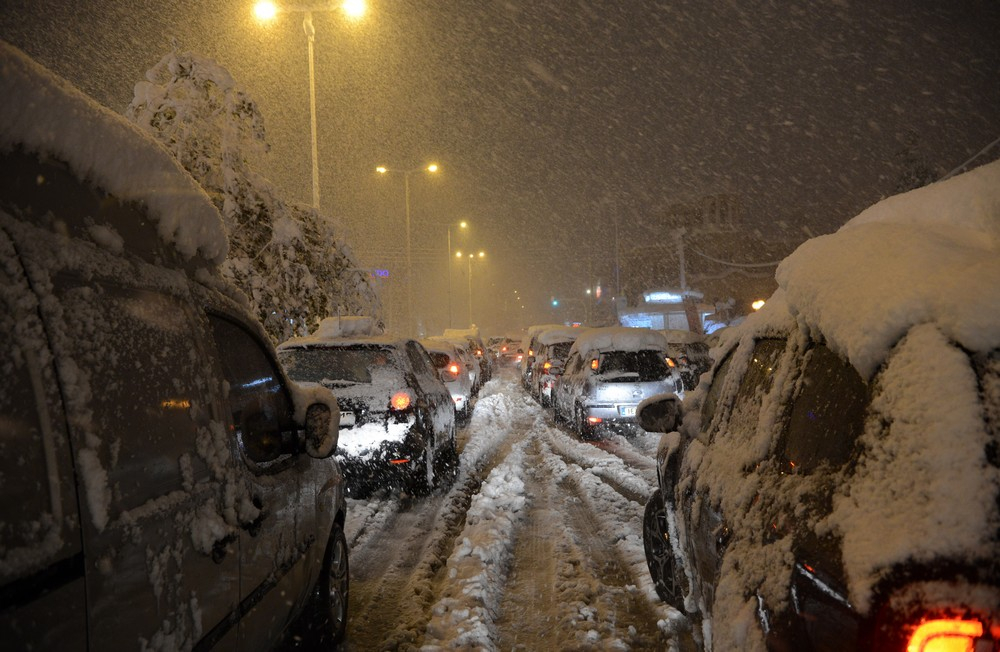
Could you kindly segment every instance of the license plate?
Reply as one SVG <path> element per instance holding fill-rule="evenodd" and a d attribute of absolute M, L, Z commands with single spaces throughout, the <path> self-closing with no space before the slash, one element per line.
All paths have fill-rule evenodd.
<path fill-rule="evenodd" d="M 623 416 L 634 417 L 636 413 L 636 406 L 619 406 L 618 409 L 620 415 Z"/>
<path fill-rule="evenodd" d="M 341 428 L 349 427 L 353 427 L 356 421 L 356 417 L 355 413 L 351 412 L 341 412 L 339 424 Z"/>

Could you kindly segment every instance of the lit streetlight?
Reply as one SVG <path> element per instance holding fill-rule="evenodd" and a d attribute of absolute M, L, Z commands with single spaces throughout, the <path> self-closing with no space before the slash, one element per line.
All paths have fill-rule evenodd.
<path fill-rule="evenodd" d="M 312 11 L 336 11 L 338 7 L 332 3 L 312 5 L 300 5 L 296 4 L 279 6 L 268 0 L 262 0 L 254 6 L 254 14 L 260 20 L 265 22 L 273 19 L 281 12 L 304 12 L 303 29 L 307 39 L 310 103 L 311 149 L 312 165 L 312 205 L 318 211 L 320 206 L 319 187 L 318 152 L 315 81 L 314 51 L 315 31 L 312 20 Z M 363 0 L 345 0 L 338 9 L 352 19 L 359 19 L 365 12 L 365 4 Z"/>
<path fill-rule="evenodd" d="M 379 174 L 400 173 L 404 175 L 404 185 L 406 248 L 406 278 L 407 312 L 406 321 L 407 327 L 410 331 L 414 330 L 412 307 L 412 274 L 411 241 L 410 196 L 410 178 L 413 173 L 423 172 L 432 174 L 439 171 L 439 166 L 433 163 L 425 167 L 406 170 L 377 166 L 376 170 Z"/>
<path fill-rule="evenodd" d="M 484 251 L 479 251 L 477 254 L 469 253 L 465 255 L 460 251 L 456 251 L 456 258 L 460 259 L 464 257 L 468 259 L 468 287 L 469 297 L 468 301 L 469 327 L 471 328 L 473 324 L 473 303 L 472 280 L 472 261 L 475 259 L 484 259 L 486 255 Z"/>

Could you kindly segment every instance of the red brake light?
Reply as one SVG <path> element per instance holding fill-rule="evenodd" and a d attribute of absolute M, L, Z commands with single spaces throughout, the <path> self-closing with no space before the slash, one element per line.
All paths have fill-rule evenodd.
<path fill-rule="evenodd" d="M 976 644 L 976 640 L 983 635 L 983 625 L 978 621 L 973 621 L 957 619 L 939 619 L 924 622 L 919 625 L 910 636 L 907 646 L 907 652 L 972 652 Z"/>
<path fill-rule="evenodd" d="M 392 410 L 402 411 L 409 408 L 411 404 L 411 397 L 409 393 L 405 391 L 400 391 L 393 395 L 390 401 L 390 406 Z"/>
<path fill-rule="evenodd" d="M 602 422 L 602 419 L 599 417 L 595 417 L 591 416 L 587 418 L 587 420 L 589 424 L 594 425 L 598 424 Z"/>
<path fill-rule="evenodd" d="M 504 346 L 501 348 L 501 352 L 504 353 L 506 353 L 508 349 L 508 347 Z"/>
<path fill-rule="evenodd" d="M 666 358 L 665 358 L 667 365 L 671 368 L 675 368 L 677 365 L 673 358 L 668 357 Z"/>
<path fill-rule="evenodd" d="M 595 358 L 595 359 L 591 360 L 590 366 L 592 370 L 597 370 L 599 366 L 599 360 Z"/>
<path fill-rule="evenodd" d="M 458 375 L 460 370 L 459 366 L 456 364 L 451 364 L 447 369 L 451 374 Z"/>

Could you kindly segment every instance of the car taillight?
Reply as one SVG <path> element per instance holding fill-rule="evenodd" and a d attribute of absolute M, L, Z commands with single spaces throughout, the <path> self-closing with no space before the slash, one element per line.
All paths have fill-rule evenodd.
<path fill-rule="evenodd" d="M 592 425 L 596 425 L 602 423 L 602 418 L 598 417 L 591 416 L 587 418 L 588 423 Z"/>
<path fill-rule="evenodd" d="M 405 391 L 401 391 L 394 394 L 391 398 L 390 403 L 390 407 L 392 410 L 401 411 L 407 410 L 411 405 L 412 399 L 409 393 Z"/>
<path fill-rule="evenodd" d="M 667 357 L 665 360 L 669 368 L 674 368 L 678 365 L 677 364 L 673 358 Z"/>
<path fill-rule="evenodd" d="M 985 634 L 982 622 L 953 618 L 924 621 L 911 634 L 907 643 L 906 652 L 973 652 L 977 649 L 976 642 Z"/>
<path fill-rule="evenodd" d="M 517 362 L 521 362 L 523 359 L 523 355 L 518 354 L 516 358 Z"/>
<path fill-rule="evenodd" d="M 483 353 L 482 349 L 476 349 L 475 353 L 476 357 L 482 357 Z"/>
<path fill-rule="evenodd" d="M 450 373 L 455 375 L 456 376 L 459 374 L 460 368 L 457 364 L 451 364 L 447 369 Z"/>
<path fill-rule="evenodd" d="M 546 361 L 543 365 L 543 371 L 547 373 L 548 373 L 552 366 L 552 364 L 550 361 Z"/>
<path fill-rule="evenodd" d="M 598 371 L 599 364 L 599 360 L 595 358 L 595 359 L 591 360 L 590 366 L 592 370 L 596 371 L 597 369 Z"/>

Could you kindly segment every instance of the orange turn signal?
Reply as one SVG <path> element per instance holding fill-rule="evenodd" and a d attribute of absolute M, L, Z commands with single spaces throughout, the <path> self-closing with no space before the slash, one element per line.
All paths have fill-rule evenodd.
<path fill-rule="evenodd" d="M 923 622 L 919 625 L 910 637 L 907 647 L 907 652 L 972 652 L 975 647 L 976 639 L 983 635 L 983 626 L 981 622 L 956 619 L 940 619 Z"/>
<path fill-rule="evenodd" d="M 400 411 L 405 410 L 411 405 L 411 398 L 408 392 L 400 391 L 393 395 L 390 402 L 391 409 Z"/>

